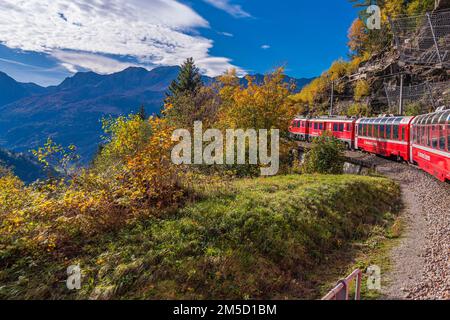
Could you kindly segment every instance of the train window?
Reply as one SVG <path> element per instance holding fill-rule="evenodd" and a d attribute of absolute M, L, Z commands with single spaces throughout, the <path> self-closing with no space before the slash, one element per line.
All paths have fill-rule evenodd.
<path fill-rule="evenodd" d="M 391 139 L 392 125 L 387 125 L 386 132 L 386 137 L 387 139 Z"/>
<path fill-rule="evenodd" d="M 375 124 L 374 127 L 374 137 L 378 138 L 378 133 L 379 125 Z"/>
<path fill-rule="evenodd" d="M 418 135 L 418 128 L 419 127 L 415 126 L 413 128 L 413 143 L 417 143 Z"/>
<path fill-rule="evenodd" d="M 448 124 L 447 127 L 447 151 L 449 151 L 450 153 L 450 124 Z"/>
<path fill-rule="evenodd" d="M 344 124 L 343 123 L 339 125 L 339 131 L 343 132 L 344 130 Z"/>
<path fill-rule="evenodd" d="M 406 129 L 403 127 L 401 131 L 402 133 L 401 141 L 406 141 L 405 138 L 405 133 Z"/>
<path fill-rule="evenodd" d="M 450 114 L 450 113 L 442 113 L 440 117 L 439 118 L 439 124 L 445 124 L 449 114 Z"/>
<path fill-rule="evenodd" d="M 415 133 L 415 143 L 418 143 L 419 137 L 419 128 L 417 125 L 414 127 Z"/>
<path fill-rule="evenodd" d="M 398 125 L 393 125 L 393 138 L 394 140 L 398 140 L 399 136 L 399 132 L 398 129 L 399 129 Z"/>
<path fill-rule="evenodd" d="M 319 129 L 322 130 L 323 130 L 323 123 L 319 123 Z"/>
<path fill-rule="evenodd" d="M 318 128 L 318 123 L 314 123 L 314 129 L 317 130 Z"/>
<path fill-rule="evenodd" d="M 426 145 L 427 143 L 426 127 L 427 126 L 423 125 L 421 127 L 421 138 L 420 142 L 422 145 Z"/>
<path fill-rule="evenodd" d="M 439 148 L 440 150 L 444 150 L 446 149 L 445 140 L 445 126 L 443 125 L 439 125 Z"/>
<path fill-rule="evenodd" d="M 437 134 L 438 136 L 438 131 L 436 127 L 437 126 L 432 126 L 431 129 L 431 137 L 432 147 L 433 149 L 437 149 L 438 147 L 438 141 Z"/>
<path fill-rule="evenodd" d="M 379 134 L 380 138 L 384 139 L 385 137 L 385 125 L 380 125 L 380 132 Z"/>

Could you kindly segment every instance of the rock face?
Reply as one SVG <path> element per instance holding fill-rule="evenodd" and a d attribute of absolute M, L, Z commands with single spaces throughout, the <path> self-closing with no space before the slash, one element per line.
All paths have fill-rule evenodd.
<path fill-rule="evenodd" d="M 441 10 L 445 9 L 450 8 L 450 0 L 436 0 L 436 3 L 435 10 Z"/>
<path fill-rule="evenodd" d="M 409 105 L 418 104 L 419 111 L 424 113 L 432 111 L 443 105 L 449 106 L 450 98 L 449 94 L 450 82 L 449 62 L 450 52 L 449 48 L 450 42 L 450 28 L 436 27 L 439 49 L 439 54 L 433 42 L 432 33 L 426 18 L 423 23 L 416 23 L 417 30 L 413 32 L 410 31 L 400 34 L 403 30 L 399 26 L 391 45 L 380 52 L 372 55 L 368 60 L 361 64 L 357 72 L 343 79 L 344 92 L 340 95 L 347 97 L 338 102 L 334 113 L 345 113 L 346 109 L 353 103 L 354 90 L 358 81 L 366 80 L 372 93 L 361 102 L 369 105 L 373 113 L 399 113 L 401 76 L 403 80 L 403 104 L 405 108 Z M 434 18 L 437 26 L 444 19 L 450 16 L 448 12 L 435 12 Z M 449 0 L 440 3 L 440 7 L 450 8 Z"/>

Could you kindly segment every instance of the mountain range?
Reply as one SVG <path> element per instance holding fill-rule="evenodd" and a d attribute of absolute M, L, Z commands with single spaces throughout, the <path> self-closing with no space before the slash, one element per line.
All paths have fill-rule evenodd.
<path fill-rule="evenodd" d="M 107 75 L 102 75 L 91 72 L 80 72 L 66 79 L 59 85 L 44 88 L 32 83 L 19 83 L 4 73 L 0 72 L 0 147 L 17 152 L 25 152 L 43 145 L 48 137 L 63 145 L 75 144 L 85 163 L 89 161 L 98 148 L 102 132 L 101 119 L 106 116 L 114 116 L 125 115 L 139 110 L 140 106 L 144 104 L 147 114 L 158 114 L 163 104 L 164 97 L 168 87 L 178 74 L 180 67 L 159 67 L 149 71 L 143 68 L 130 67 L 120 72 Z M 297 79 L 286 77 L 285 81 L 295 83 L 299 89 L 313 79 Z M 254 75 L 256 83 L 262 81 L 263 76 L 258 74 Z M 204 76 L 204 83 L 211 83 L 215 79 Z M 245 85 L 245 78 L 241 81 Z"/>
<path fill-rule="evenodd" d="M 38 179 L 41 179 L 47 177 L 47 175 L 43 167 L 35 160 L 27 154 L 17 153 L 5 150 L 0 148 L 0 167 L 10 170 L 24 182 L 26 183 L 30 183 Z M 0 175 L 1 177 L 1 170 Z"/>

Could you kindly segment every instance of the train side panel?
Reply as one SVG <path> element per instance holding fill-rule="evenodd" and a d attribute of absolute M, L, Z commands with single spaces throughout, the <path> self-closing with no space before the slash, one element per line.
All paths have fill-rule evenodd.
<path fill-rule="evenodd" d="M 355 140 L 356 148 L 367 152 L 387 157 L 394 157 L 398 159 L 402 159 L 406 161 L 410 161 L 410 124 L 414 117 L 386 117 L 384 118 L 379 118 L 359 119 L 356 124 L 357 127 Z"/>
<path fill-rule="evenodd" d="M 309 123 L 308 119 L 304 118 L 300 118 L 302 119 L 297 119 L 293 120 L 289 128 L 289 132 L 292 138 L 303 141 L 308 140 L 309 134 L 308 136 L 309 130 Z"/>
<path fill-rule="evenodd" d="M 345 120 L 343 119 L 323 118 L 319 118 L 310 120 L 309 127 L 309 136 L 311 141 L 313 138 L 321 136 L 325 131 L 330 132 L 333 136 L 347 145 L 349 149 L 354 148 L 355 126 L 356 120 L 352 119 Z"/>
<path fill-rule="evenodd" d="M 411 125 L 411 141 L 412 139 L 411 152 L 412 162 L 416 164 L 423 170 L 443 181 L 450 181 L 450 110 L 441 111 L 426 115 L 418 116 Z"/>

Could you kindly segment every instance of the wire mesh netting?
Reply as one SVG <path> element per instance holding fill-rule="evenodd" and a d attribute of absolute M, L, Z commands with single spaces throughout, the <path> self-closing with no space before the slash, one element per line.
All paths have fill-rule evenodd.
<path fill-rule="evenodd" d="M 408 86 L 404 86 L 402 91 L 400 86 L 385 84 L 385 90 L 390 111 L 394 112 L 398 110 L 400 103 L 401 92 L 402 93 L 403 105 L 406 110 L 409 106 L 414 105 L 422 111 L 424 112 L 433 111 L 444 105 L 449 105 L 450 99 L 450 81 L 445 82 L 433 83 L 425 83 L 417 85 Z"/>
<path fill-rule="evenodd" d="M 417 64 L 434 65 L 439 64 L 446 67 L 450 67 L 450 11 L 441 11 L 418 16 L 408 17 L 402 17 L 391 21 L 392 30 L 402 61 L 412 64 Z"/>

